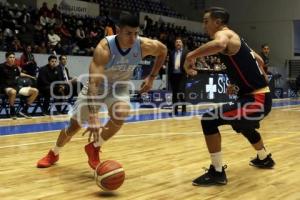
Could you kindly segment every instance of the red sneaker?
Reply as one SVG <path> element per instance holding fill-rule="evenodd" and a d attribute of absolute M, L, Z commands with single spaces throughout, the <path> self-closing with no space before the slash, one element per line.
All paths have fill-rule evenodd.
<path fill-rule="evenodd" d="M 88 163 L 92 169 L 96 169 L 97 166 L 100 162 L 99 154 L 100 150 L 100 147 L 94 147 L 93 142 L 90 143 L 85 146 L 85 151 L 88 157 Z"/>
<path fill-rule="evenodd" d="M 53 151 L 51 150 L 50 150 L 47 155 L 38 161 L 37 166 L 39 168 L 47 168 L 54 164 L 55 163 L 59 160 L 59 155 L 55 155 Z"/>

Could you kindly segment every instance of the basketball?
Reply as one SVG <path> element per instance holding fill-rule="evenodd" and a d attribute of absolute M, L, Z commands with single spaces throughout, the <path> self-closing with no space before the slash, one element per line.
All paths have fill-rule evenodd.
<path fill-rule="evenodd" d="M 125 179 L 125 174 L 124 169 L 123 169 L 121 164 L 116 161 L 112 160 L 107 160 L 99 164 L 95 170 L 95 176 L 96 184 L 102 189 L 106 191 L 110 191 L 118 189 L 123 183 Z"/>

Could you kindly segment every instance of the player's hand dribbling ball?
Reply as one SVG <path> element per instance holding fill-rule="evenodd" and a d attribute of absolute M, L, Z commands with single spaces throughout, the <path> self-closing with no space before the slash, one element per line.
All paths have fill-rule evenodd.
<path fill-rule="evenodd" d="M 106 160 L 98 165 L 95 170 L 95 177 L 96 183 L 99 187 L 105 191 L 110 191 L 118 189 L 123 183 L 125 179 L 125 174 L 124 169 L 123 169 L 121 164 L 116 161 L 112 160 Z"/>

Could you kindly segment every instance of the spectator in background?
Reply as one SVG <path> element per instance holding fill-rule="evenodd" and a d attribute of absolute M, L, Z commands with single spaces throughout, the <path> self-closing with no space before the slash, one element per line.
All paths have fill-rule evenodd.
<path fill-rule="evenodd" d="M 106 25 L 105 28 L 105 34 L 103 35 L 107 36 L 114 35 L 113 26 L 113 22 L 110 20 L 108 20 Z"/>
<path fill-rule="evenodd" d="M 100 39 L 101 37 L 102 39 L 103 34 L 102 30 L 96 26 L 96 25 L 95 21 L 92 25 L 91 29 L 89 33 L 90 37 L 93 47 L 97 47 L 96 46 L 98 43 Z"/>
<path fill-rule="evenodd" d="M 149 30 L 153 22 L 153 20 L 152 19 L 148 17 L 148 16 L 147 14 L 144 18 L 143 31 L 143 32 L 146 36 L 147 34 L 148 36 Z"/>
<path fill-rule="evenodd" d="M 41 21 L 37 20 L 34 26 L 35 35 L 37 31 L 38 32 L 42 31 L 43 27 L 40 22 Z"/>
<path fill-rule="evenodd" d="M 181 38 L 177 38 L 175 41 L 175 50 L 170 53 L 168 65 L 168 77 L 171 89 L 172 89 L 172 96 L 173 108 L 172 112 L 176 115 L 178 115 L 179 102 L 181 104 L 182 108 L 182 115 L 185 115 L 186 111 L 185 98 L 185 85 L 186 75 L 185 71 L 183 67 L 185 59 L 186 56 L 188 52 L 183 48 L 183 43 Z"/>
<path fill-rule="evenodd" d="M 268 69 L 268 68 L 270 65 L 269 52 L 270 54 L 270 48 L 268 44 L 262 44 L 261 47 L 261 51 L 260 55 L 262 58 L 264 62 L 264 66 L 263 68 L 265 72 L 265 73 L 269 74 Z"/>
<path fill-rule="evenodd" d="M 53 29 L 55 25 L 56 23 L 57 25 L 58 20 L 55 18 L 54 13 L 50 13 L 49 17 L 48 18 L 48 28 Z"/>
<path fill-rule="evenodd" d="M 48 13 L 46 11 L 40 16 L 39 21 L 40 19 L 40 24 L 45 28 L 47 28 L 49 23 Z"/>
<path fill-rule="evenodd" d="M 57 19 L 61 19 L 62 17 L 61 13 L 58 9 L 57 4 L 54 4 L 52 9 L 51 12 L 52 13 L 54 14 L 54 18 Z"/>
<path fill-rule="evenodd" d="M 42 7 L 39 9 L 39 13 L 38 11 L 39 16 L 44 15 L 46 12 L 46 17 L 50 12 L 50 11 L 48 7 L 47 2 L 43 2 Z"/>
<path fill-rule="evenodd" d="M 38 77 L 37 82 L 38 87 L 41 94 L 41 97 L 45 97 L 42 106 L 42 111 L 44 115 L 49 115 L 49 110 L 48 112 L 50 102 L 51 92 L 52 92 L 56 95 L 64 96 L 65 86 L 62 84 L 53 84 L 57 81 L 63 81 L 63 77 L 62 77 L 58 67 L 57 66 L 57 57 L 51 54 L 48 58 L 48 64 L 40 68 Z"/>
<path fill-rule="evenodd" d="M 55 34 L 53 29 L 50 29 L 50 32 L 48 34 L 48 38 L 50 50 L 52 52 L 58 49 L 59 47 L 60 49 L 60 44 L 59 44 L 61 40 L 60 35 L 59 37 L 56 33 Z"/>
<path fill-rule="evenodd" d="M 61 39 L 65 40 L 69 40 L 72 39 L 72 36 L 67 26 L 65 25 L 67 24 L 62 24 L 59 29 L 60 32 L 63 38 Z"/>
<path fill-rule="evenodd" d="M 71 99 L 75 96 L 77 96 L 79 91 L 81 90 L 83 86 L 82 83 L 77 81 L 77 77 L 71 77 L 69 73 L 69 69 L 67 67 L 67 61 L 68 59 L 66 55 L 62 54 L 59 58 L 59 65 L 58 67 L 60 71 L 62 74 L 63 79 L 66 83 L 65 89 L 64 93 L 66 94 L 70 94 L 71 92 Z"/>
<path fill-rule="evenodd" d="M 8 47 L 9 50 L 15 52 L 21 52 L 23 49 L 21 42 L 17 36 L 14 36 L 14 38 L 10 46 L 11 47 Z"/>
<path fill-rule="evenodd" d="M 29 118 L 30 116 L 28 113 L 28 109 L 30 104 L 35 100 L 38 94 L 38 89 L 34 88 L 29 85 L 18 85 L 17 79 L 20 77 L 25 77 L 33 79 L 35 79 L 36 78 L 21 72 L 17 65 L 15 65 L 15 54 L 12 52 L 8 52 L 5 54 L 6 60 L 6 62 L 1 64 L 0 67 L 0 74 L 2 83 L 1 85 L 6 95 L 8 96 L 9 100 L 10 112 L 10 116 L 12 119 L 16 119 L 16 111 L 14 106 L 17 93 L 23 96 L 28 96 L 28 98 L 26 104 L 23 108 L 18 114 L 24 117 Z"/>
<path fill-rule="evenodd" d="M 47 54 L 48 52 L 47 46 L 45 41 L 42 41 L 40 44 L 35 46 L 34 51 L 36 53 Z"/>
<path fill-rule="evenodd" d="M 31 76 L 36 77 L 37 70 L 38 68 L 33 54 L 32 53 L 32 46 L 30 45 L 28 45 L 24 47 L 23 52 L 20 58 L 20 67 L 22 68 L 22 72 L 23 72 Z"/>
<path fill-rule="evenodd" d="M 86 45 L 85 44 L 86 39 L 86 35 L 82 25 L 79 25 L 76 30 L 76 37 L 75 35 L 77 42 L 77 44 L 80 49 L 84 49 Z"/>

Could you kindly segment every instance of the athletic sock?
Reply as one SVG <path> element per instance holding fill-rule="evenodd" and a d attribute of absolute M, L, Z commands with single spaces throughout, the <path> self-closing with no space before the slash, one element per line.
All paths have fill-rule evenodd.
<path fill-rule="evenodd" d="M 52 149 L 52 150 L 56 156 L 57 154 L 58 156 L 60 149 L 63 147 L 58 147 L 56 144 Z"/>
<path fill-rule="evenodd" d="M 100 128 L 102 129 L 98 130 L 102 132 L 99 134 L 99 140 L 98 141 L 93 143 L 94 147 L 97 147 L 95 148 L 102 146 L 105 141 L 102 137 L 102 135 L 104 128 Z"/>
<path fill-rule="evenodd" d="M 212 153 L 210 154 L 211 158 L 212 164 L 214 167 L 216 171 L 221 172 L 222 172 L 222 165 L 223 167 L 222 162 L 222 156 L 221 152 L 215 152 L 217 153 Z"/>
<path fill-rule="evenodd" d="M 268 152 L 266 150 L 264 146 L 261 150 L 257 150 L 257 154 L 259 159 L 262 160 L 263 160 L 268 156 Z"/>

